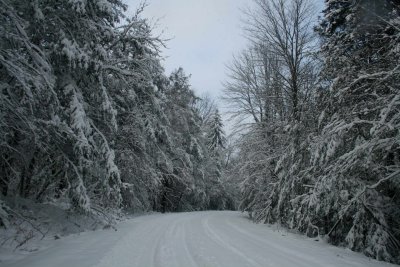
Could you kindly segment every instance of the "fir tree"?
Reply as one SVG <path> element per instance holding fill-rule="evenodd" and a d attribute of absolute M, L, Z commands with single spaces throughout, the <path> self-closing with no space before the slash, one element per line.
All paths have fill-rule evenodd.
<path fill-rule="evenodd" d="M 225 132 L 224 134 L 222 119 L 218 109 L 216 109 L 212 118 L 210 122 L 209 128 L 208 139 L 208 146 L 209 150 L 213 152 L 217 152 L 225 148 L 226 139 L 225 136 Z"/>

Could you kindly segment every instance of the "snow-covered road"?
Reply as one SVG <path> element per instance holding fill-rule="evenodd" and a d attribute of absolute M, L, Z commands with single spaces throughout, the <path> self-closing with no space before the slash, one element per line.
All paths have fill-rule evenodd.
<path fill-rule="evenodd" d="M 352 266 L 396 266 L 368 259 L 363 255 L 315 241 L 299 235 L 290 234 L 283 230 L 278 230 L 276 226 L 270 226 L 254 224 L 239 212 L 227 212 L 201 212 L 170 214 L 157 214 L 139 217 L 127 221 L 118 225 L 118 231 L 108 230 L 84 233 L 53 241 L 53 245 L 46 249 L 31 255 L 21 260 L 5 266 L 22 267 L 159 267 L 279 267 L 291 266 L 295 267 Z"/>

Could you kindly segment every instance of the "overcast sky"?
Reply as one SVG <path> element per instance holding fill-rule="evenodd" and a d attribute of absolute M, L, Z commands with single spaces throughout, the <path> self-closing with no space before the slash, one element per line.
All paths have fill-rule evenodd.
<path fill-rule="evenodd" d="M 183 67 L 187 74 L 191 74 L 191 83 L 198 95 L 208 93 L 216 98 L 220 95 L 222 87 L 221 82 L 226 79 L 225 64 L 232 60 L 232 55 L 244 48 L 246 42 L 242 35 L 241 26 L 241 19 L 242 15 L 240 9 L 245 7 L 252 1 L 246 0 L 147 0 L 149 5 L 144 12 L 144 16 L 148 18 L 160 19 L 158 29 L 159 31 L 164 30 L 164 38 L 172 38 L 167 44 L 168 48 L 164 50 L 163 56 L 165 57 L 164 65 L 168 73 L 179 67 Z M 132 12 L 140 1 L 134 0 L 126 0 Z"/>
<path fill-rule="evenodd" d="M 223 90 L 222 82 L 227 80 L 226 64 L 230 63 L 233 56 L 246 47 L 246 40 L 243 35 L 243 14 L 242 10 L 248 8 L 252 1 L 248 0 L 147 0 L 148 5 L 145 10 L 143 16 L 154 21 L 159 21 L 155 34 L 164 31 L 163 37 L 170 39 L 167 43 L 167 49 L 163 49 L 164 65 L 167 74 L 182 66 L 187 74 L 191 74 L 191 85 L 199 97 L 207 93 L 216 100 L 223 115 L 226 132 L 230 134 L 232 126 L 223 104 L 219 99 Z M 130 12 L 134 12 L 142 0 L 124 0 L 129 6 Z M 318 10 L 322 10 L 324 0 L 314 0 Z"/>

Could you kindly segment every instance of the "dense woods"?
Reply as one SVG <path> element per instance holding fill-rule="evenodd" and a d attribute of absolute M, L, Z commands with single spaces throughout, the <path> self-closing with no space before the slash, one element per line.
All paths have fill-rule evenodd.
<path fill-rule="evenodd" d="M 215 106 L 196 96 L 190 86 L 189 77 L 181 68 L 169 75 L 165 74 L 160 62 L 160 49 L 164 46 L 163 39 L 152 34 L 152 25 L 140 15 L 145 5 L 140 6 L 132 17 L 125 16 L 126 7 L 120 0 L 98 1 L 24 1 L 2 0 L 0 4 L 1 14 L 0 70 L 1 106 L 0 132 L 1 140 L 0 188 L 2 195 L 0 222 L 6 228 L 15 218 L 15 198 L 27 199 L 37 203 L 51 203 L 64 206 L 74 212 L 100 216 L 126 211 L 184 211 L 227 208 L 232 201 L 225 193 L 221 178 L 221 152 L 224 141 L 221 122 Z M 205 113 L 199 107 L 208 105 L 209 112 Z"/>
<path fill-rule="evenodd" d="M 210 97 L 196 95 L 190 84 L 190 78 L 181 67 L 167 75 L 162 65 L 161 49 L 166 45 L 162 36 L 154 35 L 153 26 L 142 14 L 145 5 L 139 5 L 132 16 L 127 16 L 127 7 L 121 0 L 34 0 L 30 1 L 0 0 L 0 228 L 7 229 L 32 227 L 38 231 L 35 219 L 26 215 L 26 203 L 51 204 L 69 212 L 107 221 L 124 213 L 151 211 L 167 212 L 236 209 L 247 212 L 255 222 L 279 224 L 312 237 L 323 237 L 332 244 L 344 246 L 380 260 L 400 263 L 400 6 L 399 0 L 326 0 L 321 19 L 317 21 L 314 15 L 318 12 L 312 0 L 254 0 L 254 5 L 245 11 L 244 33 L 249 42 L 248 47 L 234 57 L 227 67 L 229 77 L 224 83 L 223 100 L 236 123 L 230 138 L 225 136 L 221 112 Z M 18 246 L 31 237 L 25 237 L 14 244 Z"/>
<path fill-rule="evenodd" d="M 311 20 L 316 11 L 310 0 L 255 0 L 255 7 L 247 12 L 246 34 L 251 44 L 245 51 L 235 57 L 229 67 L 230 78 L 225 84 L 225 99 L 234 117 L 241 120 L 242 133 L 236 141 L 238 149 L 236 162 L 227 173 L 238 173 L 242 179 L 240 210 L 248 212 L 256 222 L 278 223 L 313 237 L 324 236 L 330 243 L 345 246 L 380 260 L 400 263 L 400 146 L 400 98 L 399 82 L 400 6 L 398 1 L 360 1 L 334 0 L 326 1 L 323 16 L 318 25 Z"/>

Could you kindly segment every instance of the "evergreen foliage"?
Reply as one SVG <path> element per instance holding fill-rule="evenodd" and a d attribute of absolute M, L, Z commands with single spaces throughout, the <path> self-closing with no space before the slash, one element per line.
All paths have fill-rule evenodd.
<path fill-rule="evenodd" d="M 189 79 L 180 68 L 167 77 L 161 65 L 159 52 L 164 43 L 159 37 L 152 35 L 152 25 L 140 15 L 146 6 L 141 4 L 131 18 L 125 16 L 126 5 L 118 0 L 90 1 L 25 1 L 1 0 L 0 55 L 0 129 L 1 141 L 0 188 L 3 200 L 19 197 L 39 202 L 50 202 L 68 207 L 72 211 L 98 216 L 125 211 L 177 211 L 200 210 L 209 208 L 211 190 L 206 181 L 214 179 L 214 174 L 208 171 L 211 166 L 217 165 L 207 158 L 212 156 L 203 133 L 207 130 L 195 105 L 198 100 L 190 86 Z M 1 224 L 7 226 L 9 220 L 6 205 L 1 202 Z M 224 189 L 218 184 L 211 187 L 214 195 Z"/>
<path fill-rule="evenodd" d="M 239 150 L 235 165 L 231 165 L 229 173 L 238 173 L 242 180 L 240 209 L 248 212 L 254 220 L 267 223 L 279 223 L 289 228 L 296 229 L 310 236 L 325 236 L 329 242 L 362 252 L 376 259 L 400 263 L 400 241 L 399 156 L 399 107 L 399 36 L 400 7 L 398 1 L 372 1 L 330 0 L 325 3 L 324 16 L 316 30 L 319 35 L 322 46 L 319 52 L 312 55 L 310 47 L 317 43 L 317 39 L 307 32 L 310 28 L 306 16 L 312 9 L 308 1 L 297 0 L 290 3 L 280 0 L 267 1 L 256 0 L 255 11 L 250 12 L 248 34 L 254 45 L 234 60 L 230 67 L 231 78 L 225 85 L 225 99 L 231 103 L 236 101 L 240 104 L 233 111 L 235 117 L 244 116 L 254 121 L 237 140 Z"/>

